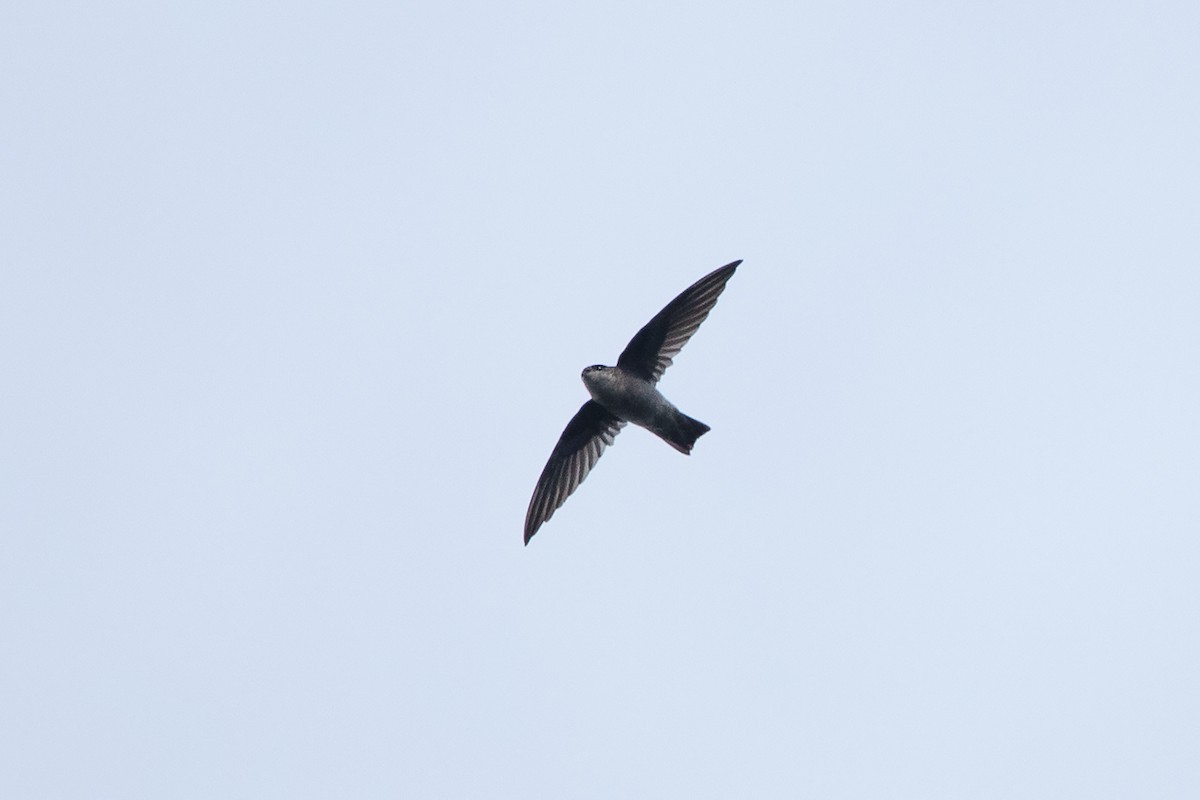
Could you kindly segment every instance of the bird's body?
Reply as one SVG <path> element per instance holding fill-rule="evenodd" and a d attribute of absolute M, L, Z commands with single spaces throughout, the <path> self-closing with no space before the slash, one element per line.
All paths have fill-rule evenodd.
<path fill-rule="evenodd" d="M 633 337 L 613 367 L 596 365 L 585 368 L 581 377 L 592 399 L 584 403 L 563 432 L 538 481 L 527 512 L 524 535 L 526 544 L 585 478 L 602 453 L 627 421 L 648 429 L 682 453 L 689 455 L 697 438 L 710 430 L 708 426 L 682 413 L 660 393 L 655 384 L 708 314 L 741 261 L 735 261 L 705 276 L 674 299 Z"/>
<path fill-rule="evenodd" d="M 696 439 L 711 428 L 682 413 L 661 394 L 653 383 L 618 367 L 595 365 L 585 369 L 581 377 L 593 400 L 620 419 L 647 429 L 681 452 L 689 454 Z"/>

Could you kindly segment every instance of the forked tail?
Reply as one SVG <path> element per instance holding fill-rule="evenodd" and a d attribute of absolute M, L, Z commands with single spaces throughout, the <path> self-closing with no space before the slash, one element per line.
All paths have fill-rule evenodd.
<path fill-rule="evenodd" d="M 709 426 L 680 412 L 677 412 L 672 430 L 661 432 L 656 431 L 665 441 L 677 450 L 685 454 L 690 454 L 696 440 L 710 430 Z"/>

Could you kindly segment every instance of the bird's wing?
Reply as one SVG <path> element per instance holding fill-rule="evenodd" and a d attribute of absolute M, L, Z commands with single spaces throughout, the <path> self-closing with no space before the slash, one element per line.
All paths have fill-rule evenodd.
<path fill-rule="evenodd" d="M 632 338 L 619 358 L 617 366 L 640 377 L 655 383 L 707 316 L 742 260 L 738 260 L 721 267 L 698 281 L 679 295 L 664 308 Z"/>
<path fill-rule="evenodd" d="M 537 483 L 527 511 L 523 538 L 527 544 L 542 524 L 550 519 L 554 513 L 578 487 L 625 423 L 594 401 L 586 401 L 567 425 L 552 452 Z"/>

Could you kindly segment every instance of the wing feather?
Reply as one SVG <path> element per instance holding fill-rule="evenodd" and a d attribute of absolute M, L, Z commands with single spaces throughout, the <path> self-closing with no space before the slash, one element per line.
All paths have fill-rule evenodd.
<path fill-rule="evenodd" d="M 706 318 L 741 261 L 737 260 L 724 266 L 702 278 L 679 295 L 666 306 L 632 338 L 618 359 L 618 366 L 656 384 L 676 356 Z"/>
<path fill-rule="evenodd" d="M 551 454 L 535 487 L 527 512 L 524 531 L 526 545 L 537 531 L 581 484 L 625 423 L 594 401 L 588 400 L 567 425 Z"/>

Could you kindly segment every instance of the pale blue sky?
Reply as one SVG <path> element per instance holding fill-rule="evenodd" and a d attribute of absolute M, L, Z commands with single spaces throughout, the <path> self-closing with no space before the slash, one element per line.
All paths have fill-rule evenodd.
<path fill-rule="evenodd" d="M 19 798 L 1085 798 L 1200 797 L 1200 316 L 1200 9 L 1193 3 L 83 3 L 10 6 L 0 27 L 0 420 L 0 797 Z M 613 360 L 640 325 L 694 279 L 735 258 L 746 259 L 710 318 L 664 377 L 662 388 L 684 411 L 713 426 L 689 459 L 631 427 L 527 549 L 520 531 L 532 487 L 562 427 L 586 396 L 579 369 Z"/>

